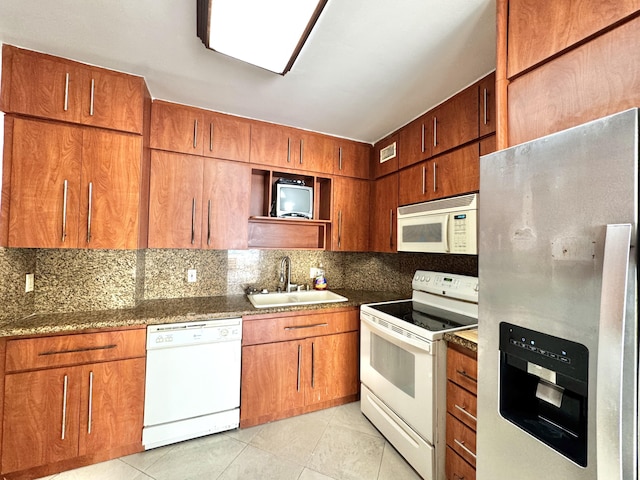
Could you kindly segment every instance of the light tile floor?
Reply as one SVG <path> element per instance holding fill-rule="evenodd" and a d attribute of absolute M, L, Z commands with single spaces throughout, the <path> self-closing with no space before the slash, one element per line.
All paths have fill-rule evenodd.
<path fill-rule="evenodd" d="M 163 447 L 47 477 L 46 480 L 229 480 L 235 479 L 250 480 L 420 480 L 419 476 L 360 412 L 359 402 L 341 406 L 246 429 L 230 431 Z"/>

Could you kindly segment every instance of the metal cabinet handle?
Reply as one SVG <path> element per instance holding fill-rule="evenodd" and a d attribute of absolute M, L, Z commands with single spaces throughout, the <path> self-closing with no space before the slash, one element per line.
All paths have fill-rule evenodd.
<path fill-rule="evenodd" d="M 91 239 L 91 233 L 92 211 L 92 195 L 93 187 L 92 182 L 89 182 L 88 199 L 88 209 L 87 232 L 87 243 L 90 243 Z"/>
<path fill-rule="evenodd" d="M 338 213 L 338 248 L 341 248 L 342 225 L 342 213 L 341 209 Z"/>
<path fill-rule="evenodd" d="M 470 375 L 463 370 L 456 369 L 456 373 L 476 383 L 477 383 L 477 378 L 475 378 Z"/>
<path fill-rule="evenodd" d="M 389 241 L 390 239 L 389 245 L 392 250 L 393 246 L 393 209 L 390 209 L 390 232 Z"/>
<path fill-rule="evenodd" d="M 211 245 L 211 220 L 212 206 L 212 202 L 209 198 L 208 202 L 207 223 L 207 245 Z"/>
<path fill-rule="evenodd" d="M 290 163 L 291 159 L 291 140 L 292 139 L 288 138 L 287 143 L 287 163 Z"/>
<path fill-rule="evenodd" d="M 90 116 L 93 116 L 94 114 L 94 95 L 95 85 L 95 81 L 93 78 L 91 81 L 90 101 Z"/>
<path fill-rule="evenodd" d="M 484 88 L 484 94 L 483 92 L 484 100 L 484 125 L 487 125 L 488 121 L 488 113 L 487 109 L 488 105 L 488 92 L 487 88 Z"/>
<path fill-rule="evenodd" d="M 298 344 L 298 356 L 297 377 L 297 390 L 299 393 L 300 389 L 301 367 L 302 347 L 302 346 Z"/>
<path fill-rule="evenodd" d="M 62 224 L 62 237 L 60 241 L 65 242 L 67 234 L 67 209 L 68 187 L 68 180 L 65 179 L 63 189 L 63 201 Z"/>
<path fill-rule="evenodd" d="M 339 170 L 342 171 L 342 147 L 339 147 Z"/>
<path fill-rule="evenodd" d="M 425 151 L 425 125 L 426 124 L 422 123 L 421 128 L 421 152 L 424 153 Z"/>
<path fill-rule="evenodd" d="M 466 408 L 458 405 L 459 404 L 454 404 L 454 407 L 460 411 L 464 413 L 469 417 L 475 421 L 477 421 L 477 418 L 466 410 Z"/>
<path fill-rule="evenodd" d="M 477 458 L 475 453 L 470 450 L 470 449 L 466 447 L 463 441 L 460 441 L 456 439 L 454 439 L 454 442 L 466 452 L 470 455 L 475 459 Z"/>
<path fill-rule="evenodd" d="M 63 390 L 63 394 L 62 417 L 61 440 L 65 440 L 66 428 L 67 404 L 68 382 L 68 376 L 66 374 L 64 377 Z"/>
<path fill-rule="evenodd" d="M 195 226 L 196 206 L 196 201 L 194 197 L 192 200 L 192 215 L 191 236 L 191 244 L 195 244 Z"/>
<path fill-rule="evenodd" d="M 65 82 L 64 101 L 64 111 L 68 111 L 68 102 L 69 84 L 70 76 L 68 72 L 66 74 Z"/>
<path fill-rule="evenodd" d="M 295 330 L 309 328 L 320 327 L 324 327 L 328 326 L 328 323 L 319 323 L 315 324 L 304 325 L 294 326 L 288 326 L 284 327 L 284 330 Z"/>
<path fill-rule="evenodd" d="M 65 350 L 51 350 L 38 353 L 38 356 L 46 356 L 53 355 L 70 354 L 84 352 L 104 350 L 114 349 L 118 346 L 115 344 L 108 344 L 106 345 L 89 347 L 85 347 Z"/>
<path fill-rule="evenodd" d="M 426 193 L 426 164 L 422 169 L 422 195 L 425 195 Z"/>
<path fill-rule="evenodd" d="M 213 146 L 214 130 L 214 126 L 212 122 L 210 124 L 210 135 L 209 150 L 212 151 L 213 151 Z"/>
<path fill-rule="evenodd" d="M 433 146 L 436 147 L 437 147 L 437 117 L 434 117 L 433 120 Z"/>
<path fill-rule="evenodd" d="M 437 162 L 434 161 L 433 164 L 433 192 L 435 193 L 437 190 Z"/>
<path fill-rule="evenodd" d="M 311 354 L 312 359 L 311 360 L 311 387 L 315 389 L 315 344 L 313 341 L 311 347 L 312 347 Z"/>
<path fill-rule="evenodd" d="M 93 387 L 94 373 L 91 371 L 89 375 L 89 387 L 88 410 L 88 422 L 87 433 L 91 435 L 92 423 L 92 413 L 93 391 Z"/>
<path fill-rule="evenodd" d="M 301 166 L 303 164 L 304 146 L 304 141 L 302 138 L 300 141 L 300 158 L 299 162 Z"/>
<path fill-rule="evenodd" d="M 198 125 L 198 121 L 196 118 L 194 121 L 193 144 L 193 148 L 197 148 L 197 139 Z"/>

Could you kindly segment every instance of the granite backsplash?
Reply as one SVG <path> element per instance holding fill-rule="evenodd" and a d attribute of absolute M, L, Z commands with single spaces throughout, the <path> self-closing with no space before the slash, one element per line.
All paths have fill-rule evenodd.
<path fill-rule="evenodd" d="M 477 276 L 477 256 L 471 256 L 401 253 L 397 254 L 353 253 L 295 250 L 187 250 L 153 249 L 135 251 L 119 250 L 0 249 L 0 290 L 4 307 L 0 313 L 0 320 L 36 313 L 50 313 L 127 308 L 135 306 L 140 300 L 242 294 L 248 286 L 271 289 L 277 288 L 281 258 L 287 254 L 292 260 L 292 282 L 300 284 L 311 283 L 308 270 L 322 263 L 325 270 L 329 288 L 388 291 L 409 296 L 411 291 L 411 277 L 418 268 Z M 25 277 L 26 273 L 35 273 L 35 291 L 25 294 Z M 196 269 L 197 281 L 191 284 L 187 281 L 187 269 Z"/>

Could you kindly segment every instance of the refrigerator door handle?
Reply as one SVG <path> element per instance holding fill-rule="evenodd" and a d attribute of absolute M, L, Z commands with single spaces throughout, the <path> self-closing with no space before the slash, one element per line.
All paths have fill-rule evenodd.
<path fill-rule="evenodd" d="M 597 477 L 613 480 L 622 480 L 622 442 L 621 438 L 622 412 L 622 377 L 625 319 L 628 273 L 632 226 L 628 224 L 611 224 L 606 226 L 606 233 L 604 249 L 602 283 L 598 341 L 596 401 L 597 453 Z"/>

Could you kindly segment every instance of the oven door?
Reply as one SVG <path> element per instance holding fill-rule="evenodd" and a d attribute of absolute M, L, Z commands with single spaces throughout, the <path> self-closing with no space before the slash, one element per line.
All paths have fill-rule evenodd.
<path fill-rule="evenodd" d="M 372 315 L 363 311 L 361 315 L 361 382 L 422 437 L 430 443 L 434 444 L 434 425 L 435 421 L 434 386 L 436 371 L 436 350 L 441 342 L 432 342 L 415 338 L 409 338 L 375 322 Z"/>

